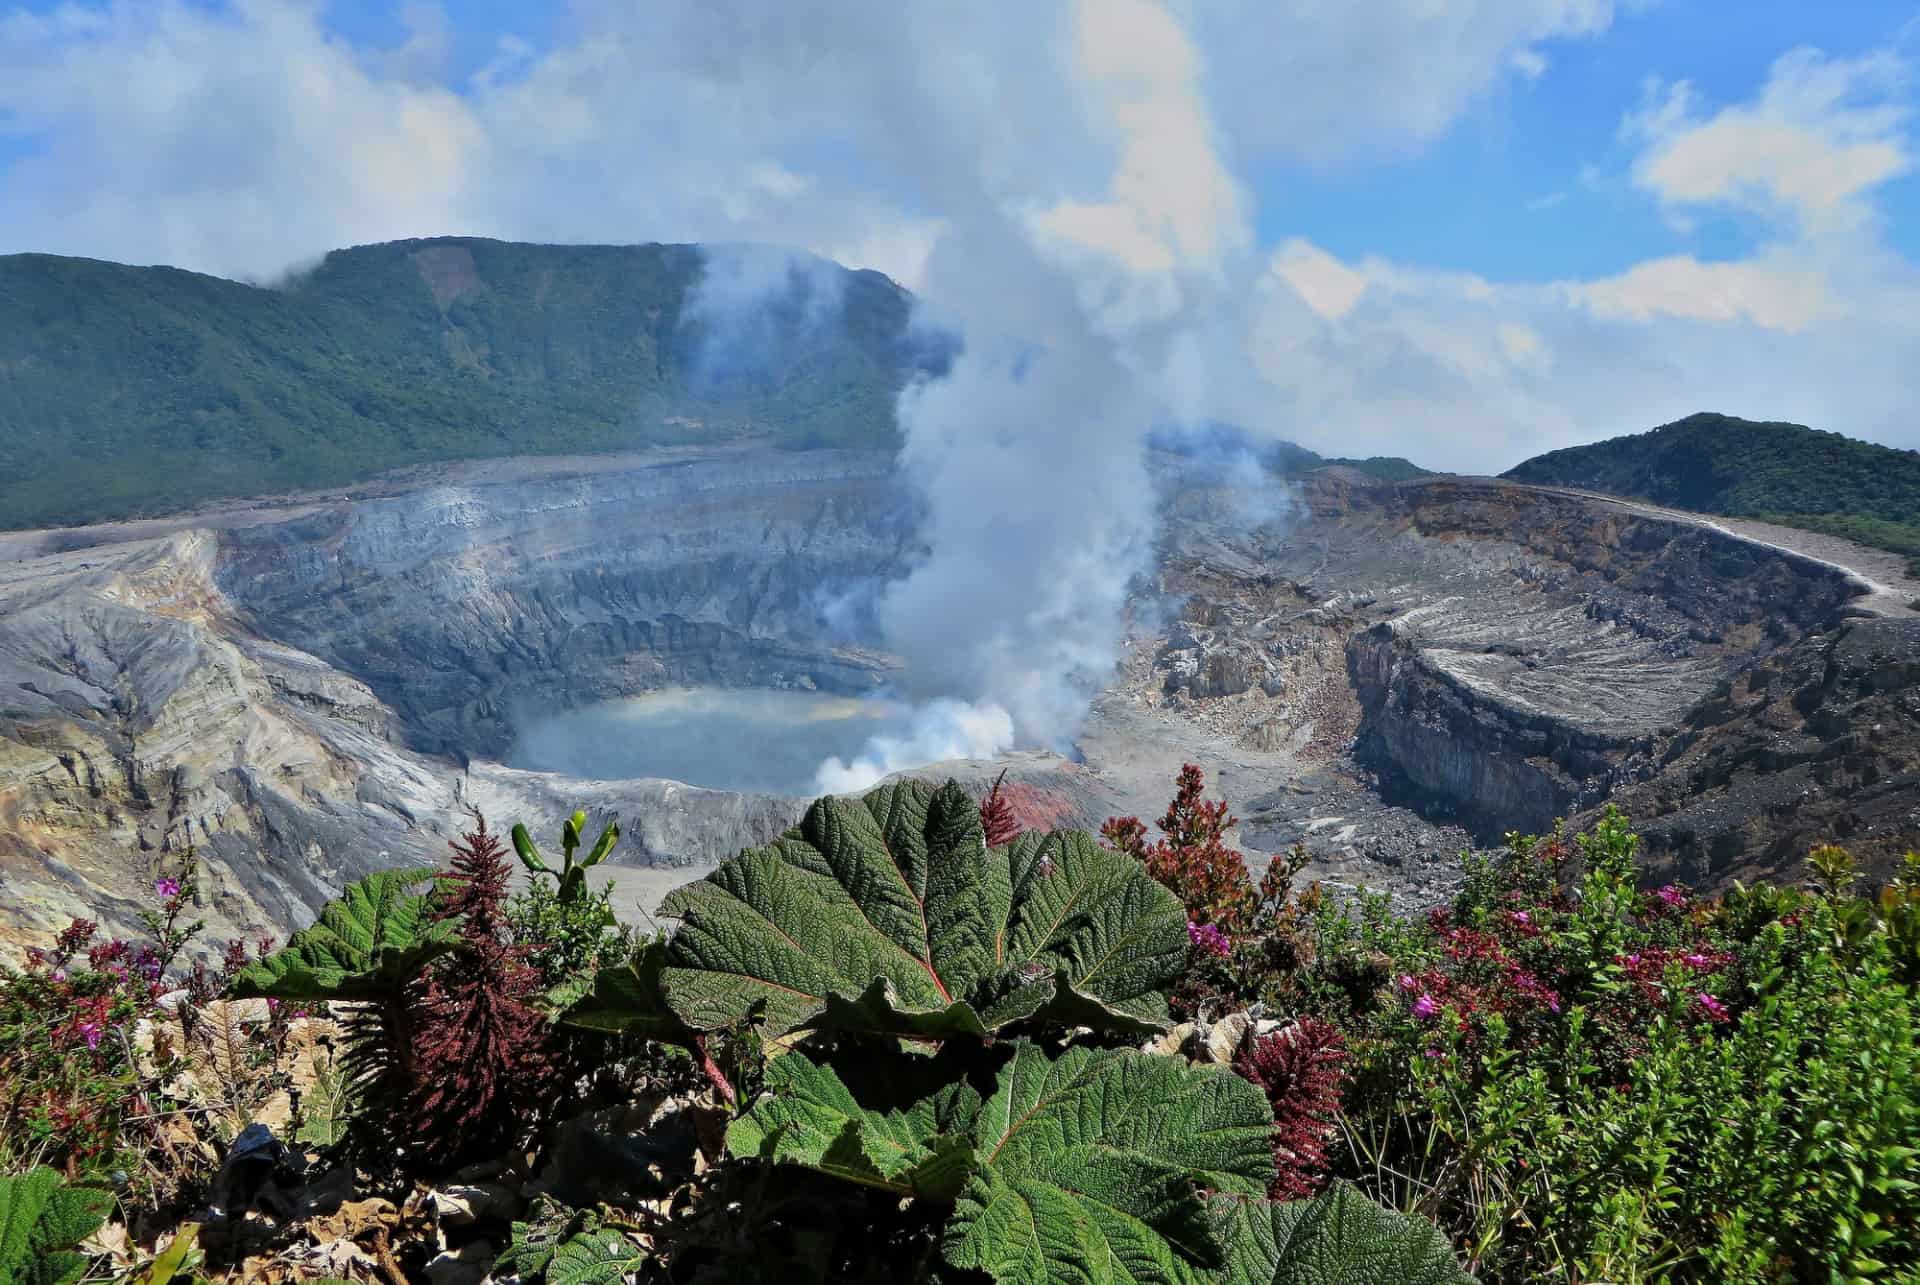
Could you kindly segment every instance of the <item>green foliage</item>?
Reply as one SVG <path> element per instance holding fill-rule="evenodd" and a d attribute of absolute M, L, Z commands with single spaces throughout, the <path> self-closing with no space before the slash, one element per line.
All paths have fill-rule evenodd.
<path fill-rule="evenodd" d="M 1223 1069 L 1192 1067 L 1177 1059 L 1075 1048 L 1054 1059 L 1033 1045 L 1019 1044 L 973 1129 L 978 1162 L 948 1225 L 944 1248 L 949 1263 L 986 1272 L 1000 1282 L 1034 1283 L 1106 1279 L 1114 1282 L 1187 1281 L 1224 1265 L 1226 1255 L 1197 1188 L 1252 1197 L 1264 1191 L 1273 1171 L 1268 1141 L 1272 1114 L 1257 1089 Z"/>
<path fill-rule="evenodd" d="M 431 894 L 414 891 L 433 878 L 432 870 L 379 871 L 347 886 L 339 898 L 326 904 L 315 924 L 295 934 L 286 947 L 240 971 L 230 993 L 236 997 L 268 997 L 282 1000 L 366 1002 L 384 1000 L 421 973 L 430 961 L 455 948 L 455 925 L 432 918 Z"/>
<path fill-rule="evenodd" d="M 352 1109 L 351 1085 L 344 1071 L 330 1060 L 319 1066 L 313 1080 L 300 1098 L 301 1117 L 293 1140 L 321 1150 L 328 1150 L 347 1140 Z"/>
<path fill-rule="evenodd" d="M 949 1053 L 937 1059 L 859 1055 L 821 1063 L 798 1051 L 773 1060 L 766 1073 L 767 1096 L 729 1128 L 727 1144 L 731 1154 L 812 1168 L 842 1179 L 896 1194 L 950 1204 L 957 1198 L 977 1160 L 970 1135 L 984 1100 Z"/>
<path fill-rule="evenodd" d="M 541 973 L 548 1010 L 563 1011 L 590 993 L 599 971 L 625 962 L 633 952 L 631 932 L 617 921 L 610 902 L 610 886 L 596 890 L 586 886 L 583 878 L 568 896 L 566 884 L 536 879 L 511 899 L 506 912 L 513 940 L 529 964 Z"/>
<path fill-rule="evenodd" d="M 89 1260 L 75 1248 L 101 1225 L 113 1203 L 111 1194 L 103 1189 L 66 1185 L 55 1170 L 42 1166 L 17 1177 L 0 1177 L 0 1285 L 69 1285 L 84 1274 Z"/>
<path fill-rule="evenodd" d="M 1524 462 L 1502 475 L 1520 482 L 1567 486 L 1641 499 L 1694 511 L 1770 521 L 1834 535 L 1904 554 L 1920 563 L 1920 452 L 1884 447 L 1789 423 L 1759 423 L 1716 414 L 1697 414 L 1649 432 L 1550 452 Z"/>
<path fill-rule="evenodd" d="M 625 1233 L 612 1227 L 576 1234 L 559 1245 L 543 1274 L 550 1285 L 618 1285 L 639 1270 L 650 1257 L 645 1249 Z"/>
<path fill-rule="evenodd" d="M 1225 1071 L 1134 1052 L 1073 1048 L 1056 1057 L 1023 1040 L 999 1057 L 985 1097 L 967 1075 L 968 1046 L 952 1046 L 933 1059 L 860 1050 L 820 1063 L 797 1051 L 775 1060 L 769 1071 L 769 1095 L 731 1127 L 728 1143 L 733 1154 L 808 1167 L 893 1194 L 955 1206 L 943 1240 L 948 1261 L 1007 1282 L 1194 1280 L 1225 1260 L 1198 1189 L 1257 1195 L 1271 1178 L 1271 1112 L 1254 1086 Z"/>
<path fill-rule="evenodd" d="M 189 1263 L 199 1257 L 197 1250 L 199 1225 L 188 1221 L 176 1228 L 169 1244 L 137 1278 L 134 1285 L 167 1285 L 189 1267 Z"/>
<path fill-rule="evenodd" d="M 510 1245 L 495 1264 L 497 1275 L 511 1275 L 527 1285 L 544 1280 L 549 1285 L 615 1285 L 637 1274 L 651 1258 L 644 1247 L 621 1229 L 607 1225 L 598 1211 L 573 1211 L 545 1196 L 539 1198 L 527 1220 L 512 1223 Z"/>
<path fill-rule="evenodd" d="M 595 974 L 590 989 L 566 1009 L 561 1019 L 566 1026 L 607 1035 L 636 1036 L 678 1044 L 692 1044 L 694 1036 L 669 1004 L 661 983 L 667 960 L 667 942 L 663 936 L 645 944 L 623 965 L 603 969 Z"/>
<path fill-rule="evenodd" d="M 1149 1031 L 1167 1024 L 1166 990 L 1186 955 L 1185 914 L 1177 901 L 1132 862 L 1078 833 L 1026 834 L 1004 848 L 986 849 L 977 807 L 953 782 L 937 791 L 918 781 L 877 788 L 861 800 L 821 798 L 797 827 L 770 846 L 746 851 L 706 878 L 670 894 L 661 912 L 682 921 L 668 949 L 661 984 L 668 1004 L 694 1029 L 728 1028 L 759 1012 L 774 1034 L 809 1027 L 935 1038 L 987 1035 L 1019 1021 L 1126 1031 Z"/>
<path fill-rule="evenodd" d="M 543 246 L 462 237 L 396 242 L 332 252 L 314 271 L 270 289 L 179 271 L 33 254 L 0 257 L 0 528 L 70 523 L 176 510 L 208 500 L 346 484 L 388 469 L 436 461 L 524 454 L 565 454 L 756 436 L 790 447 L 890 445 L 895 439 L 894 402 L 909 374 L 942 356 L 914 351 L 907 332 L 911 297 L 882 275 L 805 262 L 756 318 L 750 340 L 720 332 L 694 302 L 706 255 L 738 252 L 687 245 Z"/>
<path fill-rule="evenodd" d="M 585 872 L 605 860 L 617 843 L 620 832 L 617 823 L 608 823 L 587 856 L 576 862 L 575 854 L 581 844 L 587 817 L 585 811 L 577 811 L 563 823 L 562 843 L 564 860 L 559 869 L 550 868 L 523 824 L 516 824 L 511 831 L 512 844 L 521 863 L 533 875 L 551 877 L 555 882 L 555 894 L 561 902 L 572 902 L 586 893 Z"/>
<path fill-rule="evenodd" d="M 1476 863 L 1454 910 L 1429 927 L 1435 941 L 1407 978 L 1399 1014 L 1369 1028 L 1365 1094 L 1348 1103 L 1353 1179 L 1391 1206 L 1434 1210 L 1487 1280 L 1866 1281 L 1907 1279 L 1920 1265 L 1920 1247 L 1906 1230 L 1920 1225 L 1920 1188 L 1911 1177 L 1920 1145 L 1920 1014 L 1897 925 L 1908 902 L 1901 882 L 1871 900 L 1853 895 L 1853 862 L 1838 848 L 1817 850 L 1813 889 L 1738 889 L 1721 903 L 1698 901 L 1680 888 L 1638 889 L 1635 836 L 1620 814 L 1607 812 L 1588 835 L 1515 840 L 1505 859 Z M 1570 894 L 1562 882 L 1574 865 L 1583 872 Z"/>
<path fill-rule="evenodd" d="M 1428 1221 L 1387 1210 L 1366 1198 L 1348 1183 L 1337 1183 L 1321 1196 L 1305 1201 L 1270 1204 L 1218 1196 L 1212 1203 L 1216 1232 L 1229 1254 L 1221 1285 L 1469 1285 L 1471 1278 L 1459 1268 L 1446 1237 Z"/>

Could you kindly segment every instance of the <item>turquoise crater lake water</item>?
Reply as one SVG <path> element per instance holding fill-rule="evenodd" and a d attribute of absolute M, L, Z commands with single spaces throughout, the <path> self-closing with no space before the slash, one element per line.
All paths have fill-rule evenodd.
<path fill-rule="evenodd" d="M 698 688 L 665 690 L 526 720 L 508 759 L 509 766 L 599 780 L 662 777 L 708 788 L 805 796 L 817 793 L 815 779 L 821 763 L 832 755 L 851 760 L 875 734 L 898 734 L 906 728 L 911 712 L 903 703 L 876 697 L 850 697 L 814 692 L 749 689 Z"/>

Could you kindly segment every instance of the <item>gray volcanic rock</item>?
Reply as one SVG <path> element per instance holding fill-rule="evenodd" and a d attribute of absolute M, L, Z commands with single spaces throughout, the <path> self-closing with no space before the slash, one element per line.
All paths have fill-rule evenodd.
<path fill-rule="evenodd" d="M 884 454 L 736 448 L 572 461 L 495 461 L 279 505 L 0 539 L 0 943 L 36 938 L 79 913 L 125 927 L 191 847 L 202 865 L 195 893 L 215 938 L 297 927 L 345 881 L 376 868 L 437 862 L 471 810 L 551 834 L 576 806 L 622 822 L 621 863 L 668 867 L 710 864 L 792 825 L 806 801 L 653 781 L 585 781 L 500 766 L 520 714 L 697 682 L 865 692 L 886 682 L 898 663 L 875 646 L 873 594 L 918 557 L 916 504 Z M 1616 800 L 1644 819 L 1654 857 L 1697 882 L 1785 870 L 1816 837 L 1852 843 L 1877 870 L 1920 839 L 1920 619 L 1834 565 L 1682 516 L 1587 496 L 1470 478 L 1370 486 L 1349 475 L 1315 475 L 1298 492 L 1224 504 L 1203 485 L 1170 493 L 1159 567 L 1134 604 L 1140 624 L 1100 715 L 1104 762 L 1018 754 L 992 765 L 934 765 L 982 792 L 1001 766 L 1026 824 L 1091 827 L 1111 811 L 1158 809 L 1182 754 L 1197 746 L 1244 814 L 1249 856 L 1303 843 L 1320 878 L 1387 885 L 1408 905 L 1446 895 L 1456 849 Z"/>
<path fill-rule="evenodd" d="M 1169 701 L 1259 750 L 1296 746 L 1312 763 L 1370 774 L 1379 797 L 1433 823 L 1461 825 L 1483 845 L 1616 799 L 1650 821 L 1649 848 L 1703 882 L 1791 866 L 1815 837 L 1859 835 L 1869 863 L 1883 868 L 1901 846 L 1920 845 L 1913 716 L 1920 690 L 1896 642 L 1920 622 L 1843 568 L 1676 513 L 1480 479 L 1446 478 L 1383 486 L 1318 475 L 1304 485 L 1292 520 L 1239 533 L 1217 518 L 1220 504 L 1186 503 L 1168 532 L 1159 589 L 1182 604 L 1155 659 Z M 1247 838 L 1268 851 L 1298 839 L 1325 862 L 1387 861 L 1413 834 L 1348 789 L 1338 799 L 1294 806 L 1280 793 L 1262 799 Z M 1749 700 L 1728 717 L 1726 691 L 1751 682 L 1777 692 L 1765 711 Z M 1708 754 L 1700 721 L 1732 720 L 1713 736 L 1715 765 L 1675 772 Z M 1257 690 L 1242 689 L 1238 678 L 1258 664 L 1265 673 Z M 1794 781 L 1827 763 L 1818 790 Z M 1910 619 L 1848 621 L 1892 610 Z M 1329 648 L 1344 656 L 1344 673 L 1335 673 Z"/>
<path fill-rule="evenodd" d="M 63 540 L 15 541 L 0 568 L 0 938 L 20 939 L 83 913 L 124 926 L 190 847 L 199 859 L 198 900 L 216 934 L 278 932 L 303 921 L 344 882 L 379 867 L 439 862 L 469 808 L 552 831 L 579 805 L 623 821 L 622 861 L 672 865 L 711 862 L 778 833 L 799 816 L 801 800 L 700 790 L 666 781 L 593 783 L 507 769 L 475 758 L 504 751 L 523 703 L 595 701 L 677 682 L 795 684 L 858 692 L 884 680 L 894 662 L 862 641 L 861 600 L 912 552 L 913 508 L 882 453 L 660 452 L 632 462 L 589 461 L 568 474 L 546 466 L 366 500 L 295 504 L 282 516 L 208 515 L 203 524 L 63 533 Z"/>
<path fill-rule="evenodd" d="M 513 713 L 532 703 L 574 705 L 672 685 L 801 685 L 848 693 L 869 690 L 889 675 L 891 661 L 874 650 L 862 603 L 880 581 L 900 573 L 913 550 L 914 508 L 884 452 L 763 451 L 669 452 L 643 467 L 486 485 L 448 485 L 231 533 L 223 541 L 218 584 L 250 629 L 269 636 L 295 640 L 331 665 L 361 678 L 399 714 L 412 749 L 498 758 L 511 742 Z"/>

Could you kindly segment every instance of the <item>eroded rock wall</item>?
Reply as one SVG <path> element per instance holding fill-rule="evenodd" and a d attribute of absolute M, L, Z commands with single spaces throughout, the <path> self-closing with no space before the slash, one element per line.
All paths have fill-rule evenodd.
<path fill-rule="evenodd" d="M 534 703 L 580 704 L 672 685 L 797 685 L 852 692 L 869 690 L 890 672 L 862 610 L 875 585 L 901 572 L 913 551 L 914 505 L 884 452 L 762 452 L 687 453 L 650 466 L 478 486 L 451 486 L 322 512 L 293 522 L 232 532 L 222 541 L 218 582 L 248 627 L 266 636 L 295 640 L 331 665 L 362 679 L 397 712 L 408 746 L 425 752 L 499 758 L 509 747 L 515 712 Z"/>

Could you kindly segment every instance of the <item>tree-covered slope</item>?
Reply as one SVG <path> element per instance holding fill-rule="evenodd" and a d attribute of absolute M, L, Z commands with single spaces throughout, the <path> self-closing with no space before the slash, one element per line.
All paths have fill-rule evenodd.
<path fill-rule="evenodd" d="M 1648 432 L 1550 452 L 1523 462 L 1502 476 L 1521 482 L 1575 487 L 1707 513 L 1762 519 L 1838 535 L 1906 554 L 1920 564 L 1920 452 L 1893 449 L 1794 424 L 1752 421 L 1702 412 Z"/>
<path fill-rule="evenodd" d="M 406 464 L 507 454 L 593 451 L 755 434 L 792 446 L 885 444 L 894 438 L 893 399 L 910 368 L 939 360 L 908 339 L 910 296 L 884 276 L 759 247 L 533 245 L 442 237 L 339 250 L 284 286 L 265 289 L 183 271 L 32 254 L 0 257 L 0 528 L 173 511 L 208 500 L 343 483 Z"/>

